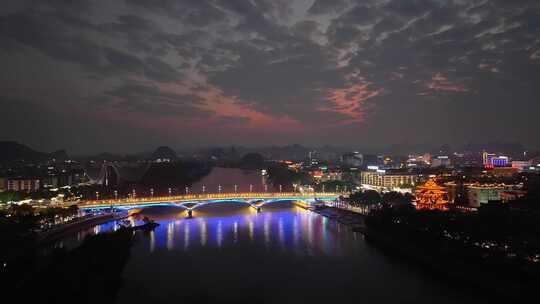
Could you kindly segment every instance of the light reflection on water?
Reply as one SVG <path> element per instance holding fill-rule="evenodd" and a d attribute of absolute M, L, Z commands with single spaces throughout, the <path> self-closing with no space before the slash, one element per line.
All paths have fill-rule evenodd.
<path fill-rule="evenodd" d="M 343 229 L 340 224 L 312 212 L 293 206 L 275 208 L 269 207 L 258 213 L 252 208 L 243 206 L 231 211 L 229 206 L 223 207 L 209 208 L 202 211 L 195 211 L 193 219 L 188 219 L 183 211 L 179 209 L 155 215 L 145 214 L 160 224 L 154 231 L 147 233 L 138 233 L 139 237 L 138 248 L 145 248 L 149 253 L 158 250 L 182 250 L 186 251 L 202 248 L 225 248 L 239 244 L 249 244 L 269 250 L 276 250 L 303 255 L 323 255 L 338 256 L 350 253 L 358 248 L 358 243 L 351 241 L 360 237 L 349 229 Z M 102 233 L 119 229 L 120 225 L 118 221 L 112 221 L 78 233 L 75 240 L 67 238 L 56 245 L 67 243 L 71 247 L 80 242 L 88 235 Z M 132 225 L 142 224 L 141 219 L 132 217 L 128 219 Z"/>
<path fill-rule="evenodd" d="M 141 233 L 140 241 L 151 252 L 158 250 L 194 250 L 202 247 L 213 248 L 226 248 L 237 243 L 245 243 L 254 246 L 261 246 L 268 250 L 277 250 L 299 254 L 341 255 L 339 243 L 349 243 L 354 233 L 350 230 L 342 231 L 337 229 L 338 223 L 329 224 L 326 218 L 297 207 L 264 210 L 259 214 L 247 208 L 233 212 L 196 212 L 193 219 L 161 216 L 155 220 L 161 225 L 147 235 Z M 110 230 L 115 224 L 107 223 L 93 230 L 102 232 Z M 355 246 L 350 244 L 349 249 Z"/>

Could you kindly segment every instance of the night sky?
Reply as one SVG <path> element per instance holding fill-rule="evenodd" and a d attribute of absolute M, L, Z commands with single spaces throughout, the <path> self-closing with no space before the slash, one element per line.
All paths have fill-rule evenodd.
<path fill-rule="evenodd" d="M 370 148 L 399 143 L 414 143 L 459 145 L 473 142 L 516 141 L 531 147 L 540 147 L 540 1 L 534 0 L 260 0 L 3 0 L 0 6 L 0 140 L 15 140 L 45 151 L 65 148 L 74 153 L 137 151 L 167 144 L 175 148 L 198 146 L 241 144 L 251 146 L 276 144 L 341 145 Z"/>

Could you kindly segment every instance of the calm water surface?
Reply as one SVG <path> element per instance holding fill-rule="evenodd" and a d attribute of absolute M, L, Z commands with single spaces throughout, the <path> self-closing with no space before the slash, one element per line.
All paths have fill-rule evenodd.
<path fill-rule="evenodd" d="M 137 240 L 132 249 L 132 255 L 124 270 L 124 284 L 118 295 L 117 303 L 335 303 L 479 303 L 479 299 L 473 299 L 456 287 L 423 272 L 396 257 L 389 257 L 365 242 L 361 234 L 353 232 L 350 228 L 312 212 L 282 202 L 265 206 L 260 213 L 242 203 L 227 203 L 203 206 L 195 211 L 193 219 L 187 219 L 184 210 L 171 207 L 154 207 L 142 211 L 161 225 L 151 233 L 137 232 Z M 251 183 L 261 187 L 266 183 L 257 172 L 252 174 L 232 169 L 230 176 L 225 174 L 230 168 L 213 172 L 198 184 L 232 187 L 235 183 L 247 188 Z M 80 233 L 75 239 L 65 239 L 62 245 L 69 246 L 76 243 L 86 235 L 118 229 L 118 223 L 111 222 Z"/>

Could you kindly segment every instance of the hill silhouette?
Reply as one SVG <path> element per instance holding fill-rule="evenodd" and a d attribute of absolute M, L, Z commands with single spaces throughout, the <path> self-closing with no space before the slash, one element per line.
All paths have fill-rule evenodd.
<path fill-rule="evenodd" d="M 178 158 L 176 152 L 169 147 L 165 146 L 160 146 L 162 147 L 159 147 L 152 153 L 151 158 L 153 160 L 160 159 L 164 159 L 177 160 Z"/>
<path fill-rule="evenodd" d="M 46 153 L 37 151 L 27 146 L 14 141 L 0 141 L 0 162 L 4 162 L 25 161 L 29 162 L 38 161 L 44 161 L 52 159 L 60 160 L 64 160 L 69 158 L 65 150 L 61 150 L 50 153 Z"/>

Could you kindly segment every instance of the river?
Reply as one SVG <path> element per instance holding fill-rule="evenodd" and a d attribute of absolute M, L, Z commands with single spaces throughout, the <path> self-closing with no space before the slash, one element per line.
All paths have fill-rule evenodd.
<path fill-rule="evenodd" d="M 132 249 L 131 257 L 124 270 L 124 282 L 117 298 L 117 303 L 281 303 L 349 303 L 353 302 L 374 303 L 476 303 L 480 301 L 456 287 L 436 278 L 397 258 L 388 256 L 364 241 L 362 234 L 353 232 L 350 228 L 312 212 L 294 206 L 289 203 L 277 203 L 265 206 L 260 214 L 246 205 L 225 203 L 220 205 L 205 206 L 195 212 L 193 219 L 187 219 L 184 211 L 170 207 L 154 207 L 144 212 L 161 224 L 155 231 L 147 233 L 137 232 L 137 240 Z M 80 233 L 79 240 L 85 235 L 118 229 L 118 223 L 111 222 Z M 245 175 L 239 175 L 242 179 L 229 178 L 226 182 L 231 185 L 245 183 Z M 260 180 L 260 175 L 252 174 L 253 179 Z M 255 180 L 247 179 L 247 183 L 255 184 Z M 207 182 L 214 177 L 207 176 Z M 219 170 L 220 177 L 225 172 Z"/>

